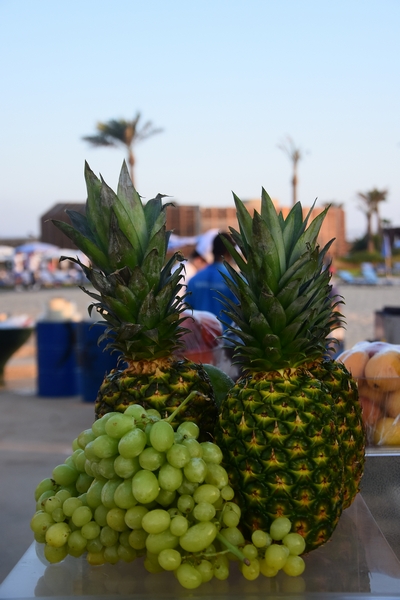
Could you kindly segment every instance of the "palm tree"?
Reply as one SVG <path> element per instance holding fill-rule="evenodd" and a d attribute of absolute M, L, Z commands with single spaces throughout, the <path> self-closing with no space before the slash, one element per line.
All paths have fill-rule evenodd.
<path fill-rule="evenodd" d="M 99 122 L 96 127 L 99 133 L 91 136 L 84 136 L 83 139 L 95 146 L 117 146 L 121 144 L 126 147 L 128 154 L 128 160 L 130 172 L 130 177 L 134 185 L 134 173 L 135 157 L 133 149 L 134 144 L 162 131 L 162 129 L 153 127 L 151 121 L 147 121 L 143 125 L 139 127 L 139 123 L 141 116 L 139 111 L 133 120 L 127 121 L 123 119 L 115 120 L 111 120 L 105 123 Z"/>
<path fill-rule="evenodd" d="M 291 137 L 287 136 L 285 141 L 279 144 L 278 143 L 278 148 L 284 151 L 288 156 L 292 163 L 293 172 L 292 179 L 292 205 L 294 206 L 297 201 L 297 183 L 298 185 L 297 169 L 298 163 L 301 158 L 303 158 L 303 154 L 300 149 L 296 147 Z"/>
<path fill-rule="evenodd" d="M 363 211 L 366 216 L 367 222 L 367 231 L 366 235 L 367 239 L 367 251 L 372 252 L 375 250 L 374 246 L 372 228 L 372 219 L 374 215 L 376 216 L 377 226 L 377 232 L 380 237 L 382 236 L 382 224 L 380 216 L 380 210 L 379 203 L 385 201 L 389 190 L 379 190 L 375 188 L 365 193 L 359 191 L 358 196 L 362 202 L 359 208 Z"/>

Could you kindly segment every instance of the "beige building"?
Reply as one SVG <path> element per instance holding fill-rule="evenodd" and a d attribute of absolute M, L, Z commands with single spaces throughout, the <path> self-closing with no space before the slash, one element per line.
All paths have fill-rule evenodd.
<path fill-rule="evenodd" d="M 201 207 L 197 205 L 182 205 L 176 204 L 167 208 L 167 228 L 177 235 L 188 237 L 195 236 L 214 228 L 223 231 L 229 231 L 229 227 L 238 228 L 235 207 Z M 342 207 L 332 204 L 322 226 L 319 238 L 319 245 L 323 246 L 331 239 L 335 237 L 335 241 L 331 248 L 330 254 L 331 258 L 344 256 L 348 250 L 345 233 L 345 213 Z M 60 203 L 55 205 L 41 217 L 41 241 L 55 244 L 64 248 L 74 247 L 71 241 L 57 228 L 51 223 L 50 219 L 57 219 L 70 222 L 64 210 L 68 208 L 84 213 L 85 207 L 84 203 Z M 258 199 L 244 201 L 251 215 L 255 210 L 260 211 L 261 201 Z M 278 200 L 273 200 L 277 211 L 282 211 L 283 216 L 286 217 L 290 209 L 289 207 L 280 207 Z M 313 218 L 323 210 L 324 206 L 313 209 L 311 217 Z M 308 212 L 310 208 L 303 208 L 304 214 Z"/>

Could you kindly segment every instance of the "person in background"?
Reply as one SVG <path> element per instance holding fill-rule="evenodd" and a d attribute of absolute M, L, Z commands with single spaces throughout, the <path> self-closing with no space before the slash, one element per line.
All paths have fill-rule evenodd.
<path fill-rule="evenodd" d="M 228 270 L 223 263 L 224 261 L 230 262 L 230 255 L 225 246 L 222 239 L 224 237 L 234 244 L 231 237 L 228 233 L 224 233 L 217 234 L 213 241 L 212 251 L 213 257 L 213 262 L 192 277 L 188 283 L 187 290 L 188 294 L 185 299 L 186 302 L 192 309 L 211 312 L 221 319 L 222 321 L 226 320 L 224 314 L 222 313 L 223 307 L 220 300 L 222 294 L 234 302 L 238 301 L 225 282 L 223 275 L 229 276 Z"/>

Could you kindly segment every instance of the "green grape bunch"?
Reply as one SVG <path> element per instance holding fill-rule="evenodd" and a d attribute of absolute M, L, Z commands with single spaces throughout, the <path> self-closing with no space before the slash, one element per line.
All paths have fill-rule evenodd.
<path fill-rule="evenodd" d="M 231 563 L 237 563 L 246 580 L 255 580 L 260 574 L 273 578 L 281 569 L 289 576 L 298 576 L 304 571 L 305 563 L 301 555 L 306 547 L 301 535 L 291 532 L 291 522 L 282 516 L 272 523 L 269 532 L 255 530 L 250 540 L 245 540 L 240 527 L 241 511 L 235 500 L 235 493 L 221 464 L 223 456 L 220 448 L 211 441 L 198 442 L 199 428 L 194 422 L 183 421 L 174 429 L 175 415 L 198 394 L 193 391 L 173 414 L 164 419 L 154 408 L 146 410 L 139 405 L 130 405 L 124 413 L 110 412 L 94 422 L 91 428 L 81 432 L 72 444 L 72 453 L 63 464 L 53 468 L 52 476 L 41 481 L 35 489 L 36 511 L 30 523 L 36 542 L 44 545 L 44 556 L 50 564 L 60 562 L 70 555 L 77 558 L 84 555 L 91 566 L 121 561 L 130 562 L 141 557 L 148 572 L 172 571 L 183 588 L 194 589 L 214 578 L 223 580 L 229 577 Z"/>

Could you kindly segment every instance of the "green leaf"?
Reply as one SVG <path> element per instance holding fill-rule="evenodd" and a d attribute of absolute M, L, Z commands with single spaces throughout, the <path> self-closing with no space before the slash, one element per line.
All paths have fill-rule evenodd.
<path fill-rule="evenodd" d="M 96 244 L 96 238 L 89 226 L 88 220 L 87 220 L 86 216 L 76 211 L 70 209 L 66 209 L 65 211 L 69 218 L 73 227 L 77 230 L 83 235 Z"/>
<path fill-rule="evenodd" d="M 289 258 L 288 264 L 291 265 L 306 251 L 308 245 L 310 245 L 311 249 L 314 249 L 317 239 L 322 223 L 325 218 L 328 208 L 325 208 L 311 223 L 308 228 L 304 231 L 297 241 Z"/>
<path fill-rule="evenodd" d="M 279 275 L 285 272 L 286 268 L 286 255 L 284 241 L 280 221 L 274 205 L 270 197 L 263 187 L 262 189 L 261 204 L 261 217 L 266 224 L 267 228 L 269 229 L 274 242 L 279 261 L 280 268 Z"/>
<path fill-rule="evenodd" d="M 90 229 L 95 237 L 97 244 L 103 252 L 107 252 L 110 211 L 110 209 L 113 198 L 102 198 L 102 191 L 104 183 L 96 176 L 90 168 L 86 161 L 84 173 L 87 189 L 86 216 Z"/>
<path fill-rule="evenodd" d="M 234 194 L 233 195 L 237 213 L 237 217 L 244 251 L 246 257 L 248 249 L 252 244 L 252 219 L 250 214 L 246 208 L 241 200 Z"/>
<path fill-rule="evenodd" d="M 111 213 L 108 246 L 108 253 L 110 265 L 114 271 L 121 268 L 126 265 L 132 270 L 136 267 L 138 258 L 138 256 L 130 241 L 120 229 L 117 218 L 113 210 Z"/>
<path fill-rule="evenodd" d="M 141 199 L 134 187 L 130 178 L 126 163 L 124 160 L 121 170 L 118 184 L 117 193 L 119 199 L 117 213 L 118 218 L 123 222 L 124 226 L 121 228 L 130 240 L 134 229 L 136 234 L 142 254 L 144 253 L 147 243 L 147 226 L 144 209 Z M 124 231 L 126 226 L 129 231 Z"/>
<path fill-rule="evenodd" d="M 280 332 L 284 328 L 286 324 L 286 315 L 284 310 L 277 298 L 263 291 L 260 296 L 259 301 L 260 305 L 260 309 L 267 319 L 271 326 L 272 331 L 276 334 Z"/>
<path fill-rule="evenodd" d="M 107 257 L 99 247 L 67 223 L 57 220 L 52 220 L 53 224 L 59 228 L 68 238 L 72 240 L 79 249 L 89 258 L 93 265 L 105 272 L 107 274 L 111 271 L 108 262 Z"/>
<path fill-rule="evenodd" d="M 286 251 L 287 260 L 290 256 L 293 248 L 299 236 L 302 234 L 303 230 L 302 225 L 303 221 L 302 212 L 302 206 L 298 201 L 291 209 L 284 223 L 283 234 L 283 238 Z"/>

